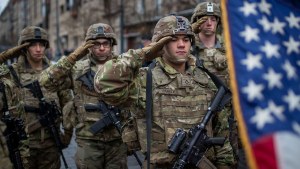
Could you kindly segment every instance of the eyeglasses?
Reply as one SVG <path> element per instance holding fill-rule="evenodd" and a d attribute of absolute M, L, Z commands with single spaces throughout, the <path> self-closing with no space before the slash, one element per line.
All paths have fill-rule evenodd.
<path fill-rule="evenodd" d="M 99 49 L 101 46 L 102 44 L 103 48 L 109 48 L 111 45 L 109 41 L 106 41 L 101 43 L 99 42 L 94 43 L 93 49 L 94 48 L 95 49 Z"/>

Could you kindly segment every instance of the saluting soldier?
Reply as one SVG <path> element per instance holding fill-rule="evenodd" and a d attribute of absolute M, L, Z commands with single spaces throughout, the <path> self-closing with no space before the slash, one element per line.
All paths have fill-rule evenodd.
<path fill-rule="evenodd" d="M 103 67 L 96 73 L 95 80 L 95 87 L 100 96 L 108 103 L 117 106 L 127 107 L 128 109 L 132 109 L 135 115 L 138 137 L 142 152 L 149 155 L 147 157 L 150 162 L 150 168 L 171 168 L 178 154 L 173 154 L 168 151 L 168 145 L 177 128 L 182 128 L 187 130 L 199 123 L 205 114 L 211 100 L 213 93 L 211 86 L 212 82 L 208 77 L 206 73 L 196 66 L 196 58 L 189 53 L 192 45 L 195 41 L 194 33 L 192 31 L 191 25 L 187 18 L 180 16 L 168 16 L 160 19 L 155 27 L 151 45 L 137 50 L 131 50 L 105 63 Z M 208 155 L 208 160 L 204 160 L 200 164 L 200 168 L 209 164 L 213 164 L 219 168 L 224 167 L 215 161 L 214 154 Z M 146 122 L 152 115 L 151 139 L 147 141 Z M 207 127 L 209 137 L 213 135 L 213 127 L 210 121 Z M 155 58 L 155 61 L 146 68 L 142 68 L 143 63 Z M 147 109 L 146 104 L 147 100 L 152 109 L 151 113 L 146 115 Z M 152 81 L 148 81 L 147 76 L 152 77 Z M 145 147 L 150 144 L 150 151 Z M 148 168 L 144 161 L 143 168 Z M 152 100 L 146 99 L 147 96 L 152 97 Z M 146 93 L 147 87 L 149 92 Z"/>
<path fill-rule="evenodd" d="M 54 65 L 48 68 L 41 77 L 41 82 L 49 91 L 55 91 L 62 86 L 70 87 L 74 90 L 75 100 L 76 114 L 72 114 L 68 120 L 76 129 L 76 140 L 78 147 L 76 154 L 76 164 L 77 168 L 82 169 L 88 168 L 91 169 L 107 168 L 112 169 L 122 169 L 127 168 L 127 150 L 126 146 L 122 141 L 121 137 L 116 128 L 112 125 L 105 128 L 99 133 L 95 135 L 89 130 L 92 125 L 100 119 L 104 118 L 103 114 L 106 113 L 98 110 L 88 111 L 85 109 L 85 105 L 90 104 L 97 106 L 97 105 L 101 99 L 94 90 L 94 76 L 98 69 L 102 67 L 104 63 L 116 56 L 113 54 L 113 48 L 117 43 L 116 36 L 111 26 L 103 23 L 98 23 L 90 26 L 86 32 L 85 43 L 68 56 L 61 59 Z M 64 84 L 66 79 L 70 79 L 73 81 L 69 86 Z"/>
<path fill-rule="evenodd" d="M 14 57 L 18 57 L 17 62 L 10 66 L 2 65 L 2 68 L 7 71 L 1 74 L 2 81 L 4 79 L 13 81 L 13 83 L 9 83 L 8 87 L 13 88 L 11 98 L 11 104 L 9 105 L 12 110 L 13 115 L 22 118 L 25 122 L 25 128 L 27 133 L 28 139 L 22 142 L 20 149 L 24 168 L 31 168 L 38 169 L 40 168 L 59 169 L 61 165 L 60 160 L 60 155 L 54 139 L 48 127 L 40 123 L 41 115 L 46 110 L 42 110 L 39 104 L 39 99 L 27 88 L 25 86 L 30 83 L 39 79 L 41 72 L 49 66 L 50 62 L 45 55 L 45 51 L 49 46 L 48 34 L 44 29 L 34 26 L 30 26 L 25 28 L 21 31 L 17 47 L 15 47 L 2 54 L 0 58 L 4 61 L 8 58 Z M 72 103 L 73 97 L 72 91 L 68 89 L 66 90 L 60 90 L 54 93 L 46 91 L 42 86 L 41 89 L 46 101 L 49 103 L 53 100 L 58 107 L 58 110 L 64 113 L 72 110 L 63 110 L 63 107 L 68 104 Z M 72 128 L 70 129 L 64 126 L 64 136 L 61 132 L 59 136 L 65 147 L 69 144 L 72 134 Z M 59 129 L 61 121 L 60 115 L 56 120 L 56 127 Z"/>

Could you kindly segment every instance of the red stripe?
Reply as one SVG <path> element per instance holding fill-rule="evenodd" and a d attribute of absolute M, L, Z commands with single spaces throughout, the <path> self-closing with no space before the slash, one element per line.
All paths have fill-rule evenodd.
<path fill-rule="evenodd" d="M 260 138 L 252 144 L 252 146 L 256 162 L 259 169 L 278 169 L 277 163 L 276 156 L 274 141 L 272 135 L 271 135 Z"/>

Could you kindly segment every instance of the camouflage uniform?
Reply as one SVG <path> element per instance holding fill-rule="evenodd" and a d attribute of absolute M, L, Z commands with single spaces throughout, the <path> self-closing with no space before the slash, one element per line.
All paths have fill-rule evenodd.
<path fill-rule="evenodd" d="M 69 121 L 76 129 L 76 140 L 78 147 L 76 154 L 76 162 L 77 168 L 85 169 L 86 168 L 92 169 L 101 168 L 120 169 L 127 168 L 127 150 L 126 146 L 122 141 L 121 136 L 113 125 L 104 129 L 103 131 L 95 135 L 94 135 L 88 130 L 95 122 L 103 118 L 103 113 L 98 111 L 88 112 L 84 109 L 84 105 L 88 103 L 98 104 L 100 98 L 93 89 L 94 81 L 93 77 L 99 66 L 93 58 L 92 52 L 90 52 L 81 60 L 74 65 L 65 58 L 60 59 L 57 64 L 52 66 L 44 72 L 41 78 L 41 83 L 50 90 L 55 90 L 61 86 L 70 87 L 70 86 L 63 85 L 66 78 L 72 78 L 72 87 L 74 91 L 75 98 L 74 100 L 77 114 L 70 115 Z M 97 24 L 91 25 L 87 32 L 86 41 L 93 40 L 100 38 L 106 38 L 111 40 L 111 47 L 117 44 L 116 39 L 111 27 L 106 24 L 99 23 Z M 80 79 L 85 76 L 88 80 L 89 84 Z"/>
<path fill-rule="evenodd" d="M 214 74 L 218 76 L 223 82 L 229 86 L 229 76 L 227 62 L 226 58 L 224 45 L 220 39 L 216 37 L 216 43 L 214 47 L 210 48 L 205 47 L 201 41 L 198 35 L 196 35 L 196 42 L 194 50 L 196 56 L 200 58 L 203 62 L 204 67 Z M 236 125 L 231 115 L 232 111 L 231 105 L 228 105 L 219 113 L 214 122 L 217 127 L 216 132 L 225 137 L 230 136 L 230 142 L 225 142 L 225 145 L 221 148 L 216 148 L 217 155 L 217 159 L 218 157 L 220 163 L 226 163 L 234 160 L 236 158 L 225 152 L 227 152 L 233 148 L 235 157 L 237 155 L 237 141 L 234 141 L 235 138 L 231 135 L 237 134 L 236 130 L 233 131 L 233 127 Z M 220 9 L 218 5 L 214 3 L 204 2 L 197 5 L 192 16 L 191 21 L 192 23 L 196 23 L 198 19 L 200 19 L 204 16 L 210 16 L 208 15 L 216 16 L 219 21 L 220 19 L 221 15 Z M 220 20 L 219 22 L 218 25 L 220 25 Z M 231 148 L 230 143 L 232 146 Z"/>
<path fill-rule="evenodd" d="M 8 74 L 9 70 L 7 66 L 7 65 L 2 64 L 1 66 L 0 64 L 0 80 L 2 84 L 3 82 L 5 89 L 5 93 L 1 93 L 3 92 L 0 92 L 0 110 L 4 110 L 3 109 L 4 104 L 2 100 L 5 94 L 7 103 L 7 106 L 11 106 L 7 108 L 9 108 L 9 112 L 11 112 L 14 114 L 9 114 L 9 116 L 14 115 L 17 117 L 19 116 L 15 114 L 17 107 L 17 106 L 12 107 L 12 106 L 9 105 L 17 105 L 12 103 L 14 97 L 16 96 L 13 91 L 15 91 L 16 90 L 13 81 L 12 81 L 6 77 Z M 12 169 L 13 167 L 13 165 L 10 159 L 9 155 L 9 151 L 6 143 L 6 139 L 4 135 L 3 134 L 5 130 L 6 126 L 4 122 L 2 120 L 4 113 L 8 113 L 6 112 L 1 111 L 0 114 L 0 161 L 0 169 Z"/>
<path fill-rule="evenodd" d="M 6 143 L 5 139 L 3 135 L 3 133 L 5 129 L 5 125 L 1 120 L 0 122 L 0 162 L 1 166 L 0 164 L 0 169 L 13 169 L 13 167 L 9 158 L 9 154 Z"/>
<path fill-rule="evenodd" d="M 12 65 L 12 67 L 16 74 L 17 78 L 11 72 L 3 76 L 14 81 L 14 87 L 15 87 L 12 99 L 12 106 L 16 107 L 15 116 L 18 116 L 24 119 L 26 128 L 25 128 L 28 135 L 28 140 L 23 141 L 20 149 L 23 162 L 25 168 L 39 168 L 60 169 L 60 155 L 55 144 L 54 137 L 53 139 L 50 132 L 46 127 L 42 127 L 39 121 L 39 113 L 33 110 L 38 110 L 39 106 L 39 102 L 27 88 L 23 87 L 17 86 L 18 80 L 22 86 L 38 79 L 42 71 L 35 70 L 29 65 L 27 58 L 29 54 L 26 48 L 18 58 L 17 62 Z M 26 27 L 21 33 L 19 41 L 19 45 L 29 41 L 29 42 L 36 41 L 45 42 L 45 46 L 49 48 L 47 33 L 41 28 L 32 26 L 30 27 Z M 56 93 L 46 91 L 45 88 L 41 87 L 43 94 L 47 101 L 55 101 L 61 111 L 67 103 L 72 101 L 73 95 L 71 90 L 61 90 Z M 50 61 L 43 55 L 43 69 L 46 69 L 50 65 Z M 59 130 L 61 119 L 57 119 L 57 126 Z M 25 107 L 31 107 L 32 110 L 25 110 Z M 68 130 L 66 127 L 65 132 Z"/>
<path fill-rule="evenodd" d="M 155 66 L 152 71 L 152 76 L 153 80 L 152 87 L 153 103 L 151 141 L 151 159 L 150 157 L 151 168 L 170 168 L 176 155 L 172 154 L 168 152 L 167 146 L 176 129 L 178 128 L 191 129 L 195 124 L 199 123 L 205 114 L 213 94 L 210 88 L 212 82 L 204 72 L 195 66 L 195 57 L 190 54 L 187 63 L 186 61 L 187 68 L 184 75 L 178 72 L 172 67 L 164 62 L 161 57 L 156 57 Z M 95 77 L 95 87 L 97 92 L 109 103 L 113 105 L 118 105 L 126 107 L 130 107 L 135 114 L 138 137 L 142 153 L 146 152 L 146 91 L 146 75 L 149 68 L 141 68 L 144 59 L 142 58 L 139 50 L 129 50 L 128 52 L 106 63 L 102 69 L 98 71 Z M 169 16 L 161 19 L 157 24 L 154 30 L 154 35 L 151 41 L 154 43 L 167 36 L 173 36 L 176 34 L 181 34 L 189 36 L 192 41 L 194 40 L 194 35 L 191 31 L 190 23 L 186 18 L 179 16 Z M 209 136 L 212 136 L 212 125 L 210 121 L 207 128 Z M 180 25 L 185 25 L 184 28 L 178 29 Z M 214 162 L 213 156 L 209 159 Z"/>

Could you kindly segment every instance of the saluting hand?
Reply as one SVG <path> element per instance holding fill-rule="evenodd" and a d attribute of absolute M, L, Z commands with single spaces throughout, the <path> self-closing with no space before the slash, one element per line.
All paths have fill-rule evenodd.
<path fill-rule="evenodd" d="M 192 24 L 192 29 L 195 34 L 197 34 L 201 32 L 201 25 L 207 21 L 209 19 L 207 18 L 209 17 L 206 16 L 202 17 L 196 21 L 196 22 Z"/>
<path fill-rule="evenodd" d="M 6 61 L 11 58 L 16 57 L 20 55 L 22 50 L 23 49 L 29 46 L 31 44 L 28 42 L 25 43 L 17 46 L 7 50 L 1 53 L 0 54 L 0 64 L 5 62 Z"/>
<path fill-rule="evenodd" d="M 92 47 L 94 45 L 95 41 L 94 40 L 90 40 L 88 41 L 79 47 L 67 57 L 68 61 L 69 61 L 73 64 L 75 64 L 75 62 L 79 60 L 84 57 L 84 56 L 88 54 L 88 48 Z"/>

